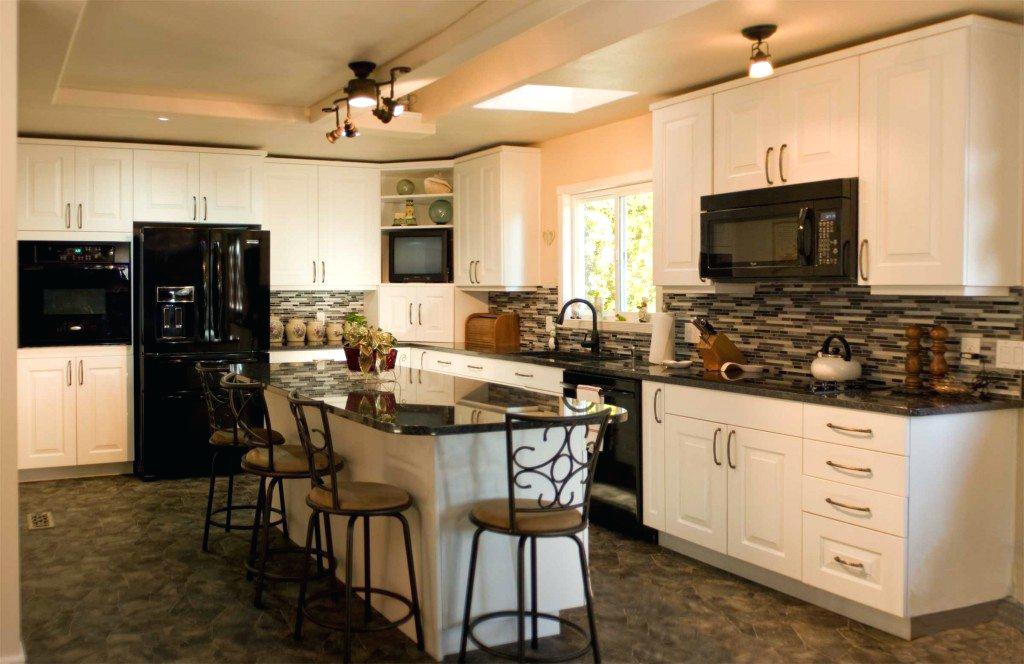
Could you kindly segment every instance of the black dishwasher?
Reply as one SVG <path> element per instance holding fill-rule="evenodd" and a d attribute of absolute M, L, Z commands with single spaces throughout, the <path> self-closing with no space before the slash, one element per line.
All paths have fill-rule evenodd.
<path fill-rule="evenodd" d="M 576 386 L 587 385 L 600 389 L 605 403 L 621 407 L 628 412 L 628 421 L 610 425 L 597 463 L 591 497 L 591 521 L 598 525 L 635 538 L 653 542 L 657 541 L 656 531 L 642 525 L 642 447 L 641 382 L 637 380 L 610 377 L 583 371 L 565 370 L 564 375 L 564 395 L 576 398 Z"/>

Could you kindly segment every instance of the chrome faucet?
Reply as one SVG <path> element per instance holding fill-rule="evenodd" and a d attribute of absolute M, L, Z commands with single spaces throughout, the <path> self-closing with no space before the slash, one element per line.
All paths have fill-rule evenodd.
<path fill-rule="evenodd" d="M 598 330 L 598 315 L 595 307 L 590 301 L 580 298 L 575 298 L 569 300 L 564 304 L 555 320 L 556 326 L 563 324 L 566 310 L 575 303 L 582 303 L 589 307 L 592 313 L 592 328 L 589 341 L 585 338 L 581 343 L 584 348 L 588 348 L 594 354 L 600 354 L 600 338 Z M 555 342 L 555 350 L 558 346 L 557 331 L 556 329 Z"/>

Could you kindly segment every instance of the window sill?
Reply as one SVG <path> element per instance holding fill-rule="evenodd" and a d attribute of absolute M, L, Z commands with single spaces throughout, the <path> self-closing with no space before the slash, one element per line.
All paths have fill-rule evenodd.
<path fill-rule="evenodd" d="M 653 325 L 651 322 L 643 323 L 633 320 L 622 321 L 612 320 L 598 320 L 598 330 L 610 332 L 631 332 L 652 334 L 653 330 Z M 566 319 L 560 327 L 581 330 L 588 330 L 592 329 L 592 320 L 588 318 L 586 319 Z"/>

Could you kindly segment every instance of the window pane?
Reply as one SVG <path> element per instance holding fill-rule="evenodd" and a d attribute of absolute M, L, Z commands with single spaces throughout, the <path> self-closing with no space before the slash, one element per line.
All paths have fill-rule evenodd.
<path fill-rule="evenodd" d="M 584 286 L 584 297 L 593 302 L 599 297 L 603 299 L 605 311 L 616 307 L 616 240 L 615 197 L 582 200 L 578 208 L 582 222 L 582 255 Z"/>
<path fill-rule="evenodd" d="M 623 311 L 637 311 L 642 301 L 648 302 L 648 309 L 653 312 L 656 308 L 655 287 L 653 283 L 653 194 L 649 192 L 626 195 L 622 197 L 624 214 L 623 227 L 623 252 L 624 256 L 623 275 Z"/>

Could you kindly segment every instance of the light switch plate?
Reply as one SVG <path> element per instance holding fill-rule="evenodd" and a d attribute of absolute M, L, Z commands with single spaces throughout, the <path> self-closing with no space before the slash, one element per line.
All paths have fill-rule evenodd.
<path fill-rule="evenodd" d="M 979 335 L 971 337 L 965 336 L 961 338 L 961 346 L 960 351 L 962 355 L 959 362 L 961 366 L 981 366 L 981 357 L 982 339 Z M 976 355 L 974 358 L 963 357 L 963 355 Z"/>
<path fill-rule="evenodd" d="M 1024 370 L 1024 341 L 1020 340 L 1001 340 L 996 342 L 996 368 L 1016 370 Z"/>

